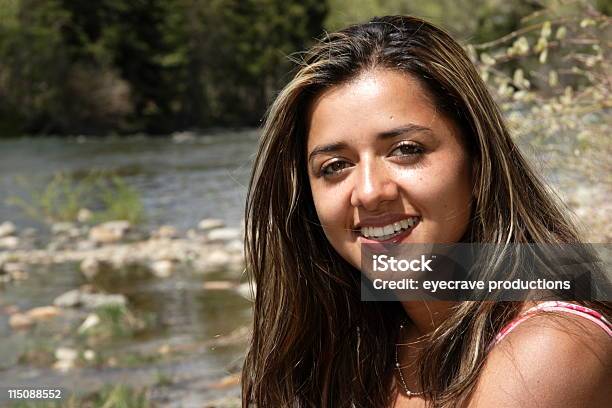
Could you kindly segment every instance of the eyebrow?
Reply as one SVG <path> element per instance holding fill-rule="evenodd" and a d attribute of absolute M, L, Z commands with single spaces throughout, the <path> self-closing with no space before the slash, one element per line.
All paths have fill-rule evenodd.
<path fill-rule="evenodd" d="M 414 124 L 409 124 L 381 132 L 377 134 L 377 138 L 383 140 L 403 135 L 421 132 L 429 133 L 433 133 L 431 129 L 427 127 Z M 316 155 L 335 152 L 346 148 L 348 145 L 342 141 L 318 146 L 316 146 L 308 156 L 308 162 L 310 162 Z"/>

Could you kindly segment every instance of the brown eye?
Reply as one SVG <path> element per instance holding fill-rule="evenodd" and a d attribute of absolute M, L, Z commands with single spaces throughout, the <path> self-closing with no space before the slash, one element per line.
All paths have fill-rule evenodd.
<path fill-rule="evenodd" d="M 412 156 L 419 155 L 424 153 L 424 149 L 420 145 L 409 143 L 411 144 L 404 144 L 400 145 L 391 152 L 390 156 Z"/>
<path fill-rule="evenodd" d="M 347 162 L 343 161 L 336 161 L 324 166 L 321 170 L 321 174 L 326 177 L 328 177 L 336 175 L 340 173 L 345 169 L 349 167 L 351 165 Z"/>

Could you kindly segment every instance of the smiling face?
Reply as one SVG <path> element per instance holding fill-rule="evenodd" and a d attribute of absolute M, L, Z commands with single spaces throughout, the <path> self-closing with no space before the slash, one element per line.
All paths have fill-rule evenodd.
<path fill-rule="evenodd" d="M 407 243 L 451 243 L 459 241 L 465 232 L 469 223 L 472 185 L 470 160 L 463 145 L 460 132 L 455 124 L 436 109 L 432 99 L 418 81 L 406 74 L 389 70 L 375 69 L 364 73 L 347 83 L 328 89 L 315 99 L 311 107 L 307 144 L 307 160 L 309 181 L 317 214 L 327 239 L 339 254 L 355 267 L 360 268 L 361 256 L 361 243 L 382 242 Z"/>

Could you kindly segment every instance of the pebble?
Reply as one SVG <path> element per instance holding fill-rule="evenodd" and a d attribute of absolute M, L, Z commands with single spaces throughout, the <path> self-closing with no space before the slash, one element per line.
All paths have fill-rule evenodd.
<path fill-rule="evenodd" d="M 98 315 L 94 313 L 90 314 L 89 314 L 83 322 L 78 329 L 78 333 L 82 334 L 100 323 L 100 319 Z"/>
<path fill-rule="evenodd" d="M 93 214 L 89 209 L 85 208 L 82 208 L 78 211 L 77 216 L 77 221 L 81 223 L 85 223 L 91 220 L 93 215 Z"/>
<path fill-rule="evenodd" d="M 9 319 L 9 325 L 14 329 L 22 329 L 27 328 L 34 324 L 34 320 L 25 314 L 20 313 L 16 313 L 12 315 L 11 315 Z"/>
<path fill-rule="evenodd" d="M 57 360 L 53 366 L 56 370 L 64 372 L 68 371 L 74 368 L 75 362 L 78 357 L 78 352 L 74 349 L 66 347 L 59 347 L 55 352 L 55 356 L 56 360 Z"/>
<path fill-rule="evenodd" d="M 178 232 L 176 228 L 172 226 L 166 225 L 160 226 L 157 230 L 152 233 L 152 238 L 159 239 L 172 239 L 178 237 Z"/>
<path fill-rule="evenodd" d="M 11 222 L 7 221 L 0 224 L 0 238 L 10 236 L 16 233 L 16 229 L 15 225 Z"/>
<path fill-rule="evenodd" d="M 166 278 L 172 275 L 174 271 L 174 262 L 167 260 L 159 260 L 154 262 L 150 265 L 151 271 L 154 276 L 161 278 Z"/>
<path fill-rule="evenodd" d="M 223 242 L 241 239 L 242 235 L 241 231 L 236 228 L 219 228 L 211 230 L 208 234 L 208 239 L 211 241 L 219 241 Z"/>
<path fill-rule="evenodd" d="M 25 314 L 33 320 L 36 321 L 46 320 L 57 316 L 61 314 L 61 310 L 57 307 L 51 306 L 44 306 L 40 307 L 37 307 L 30 310 Z"/>
<path fill-rule="evenodd" d="M 92 361 L 96 358 L 96 354 L 93 350 L 89 349 L 87 350 L 85 350 L 83 354 L 83 358 L 88 361 Z"/>
<path fill-rule="evenodd" d="M 63 234 L 67 234 L 76 227 L 75 226 L 74 224 L 69 222 L 60 222 L 58 223 L 54 223 L 51 228 L 52 233 L 55 235 Z"/>
<path fill-rule="evenodd" d="M 1 238 L 0 239 L 0 248 L 11 249 L 15 249 L 19 244 L 19 240 L 17 237 L 13 236 L 5 236 Z"/>
<path fill-rule="evenodd" d="M 230 290 L 236 288 L 236 284 L 234 282 L 228 281 L 208 281 L 203 283 L 203 289 L 208 290 Z"/>
<path fill-rule="evenodd" d="M 198 224 L 198 228 L 205 231 L 208 231 L 219 228 L 224 228 L 225 224 L 222 220 L 218 219 L 206 218 L 207 219 L 202 219 Z"/>
<path fill-rule="evenodd" d="M 89 239 L 97 243 L 104 244 L 116 243 L 124 239 L 131 226 L 128 221 L 110 221 L 105 223 L 97 225 L 91 228 L 89 232 Z"/>
<path fill-rule="evenodd" d="M 93 309 L 104 306 L 111 305 L 118 305 L 122 306 L 128 304 L 125 296 L 118 294 L 86 293 L 78 289 L 73 289 L 57 297 L 53 302 L 55 306 L 67 308 L 74 307 L 83 307 L 89 309 Z"/>
<path fill-rule="evenodd" d="M 93 279 L 100 271 L 102 266 L 100 261 L 94 258 L 90 257 L 83 260 L 80 265 L 80 269 L 84 276 L 89 280 Z"/>

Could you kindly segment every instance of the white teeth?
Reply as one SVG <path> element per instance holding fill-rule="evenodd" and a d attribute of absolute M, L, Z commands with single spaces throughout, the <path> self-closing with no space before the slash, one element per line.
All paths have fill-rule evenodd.
<path fill-rule="evenodd" d="M 418 217 L 412 217 L 381 227 L 361 227 L 361 234 L 366 237 L 371 238 L 382 238 L 386 239 L 393 235 L 394 235 L 403 230 L 414 227 L 418 222 Z"/>

